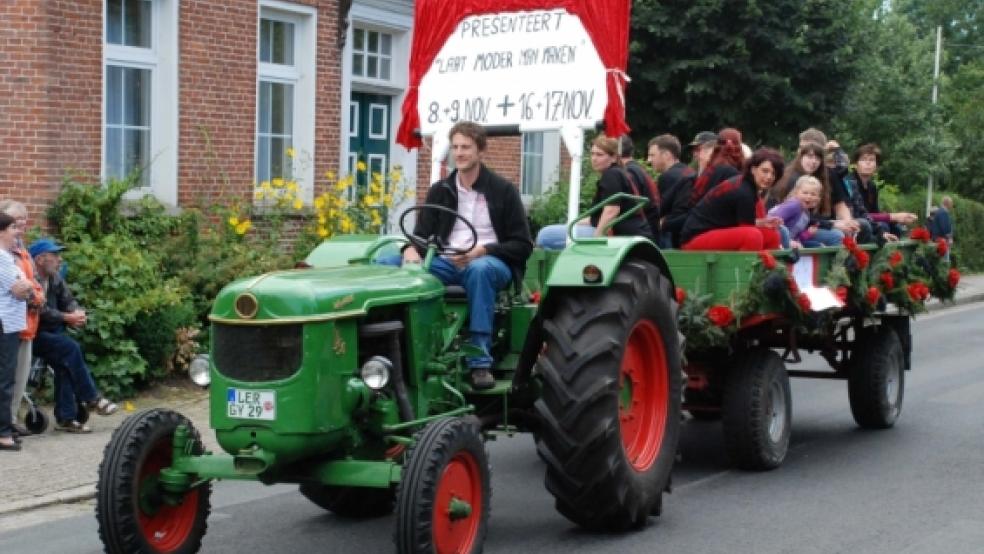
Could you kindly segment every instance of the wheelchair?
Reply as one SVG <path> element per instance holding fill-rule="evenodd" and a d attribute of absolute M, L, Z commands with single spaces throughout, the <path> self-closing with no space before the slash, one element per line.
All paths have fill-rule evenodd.
<path fill-rule="evenodd" d="M 36 399 L 47 384 L 51 383 L 52 394 L 54 397 L 54 370 L 41 357 L 33 357 L 27 385 L 23 398 L 28 407 L 23 419 L 24 426 L 34 434 L 43 434 L 49 426 L 51 419 L 45 411 L 41 409 Z M 86 423 L 89 418 L 89 411 L 87 406 L 80 401 L 77 405 L 77 413 L 76 420 L 80 423 Z"/>

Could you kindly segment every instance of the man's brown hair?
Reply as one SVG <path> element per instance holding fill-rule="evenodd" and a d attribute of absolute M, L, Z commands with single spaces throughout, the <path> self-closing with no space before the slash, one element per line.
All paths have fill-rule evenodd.
<path fill-rule="evenodd" d="M 680 141 L 674 135 L 668 134 L 663 134 L 651 139 L 648 144 L 648 149 L 655 145 L 661 150 L 669 151 L 675 159 L 679 160 L 682 152 L 682 147 Z"/>
<path fill-rule="evenodd" d="M 473 140 L 476 144 L 479 151 L 485 151 L 487 144 L 487 134 L 484 128 L 479 124 L 469 121 L 460 121 L 453 126 L 449 132 L 449 140 L 453 140 L 454 135 L 460 134 Z"/>
<path fill-rule="evenodd" d="M 874 155 L 877 164 L 881 165 L 881 157 L 882 153 L 879 147 L 876 143 L 867 143 L 858 147 L 854 155 L 854 164 L 858 161 L 862 155 Z"/>

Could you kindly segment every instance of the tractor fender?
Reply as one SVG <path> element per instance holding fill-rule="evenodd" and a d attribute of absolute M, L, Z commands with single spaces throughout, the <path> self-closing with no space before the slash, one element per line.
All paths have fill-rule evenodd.
<path fill-rule="evenodd" d="M 640 259 L 654 264 L 669 281 L 673 291 L 673 277 L 661 252 L 651 241 L 641 237 L 614 237 L 598 239 L 581 239 L 563 251 L 556 260 L 546 281 L 542 298 L 535 317 L 531 320 L 524 345 L 518 360 L 514 381 L 514 388 L 522 388 L 526 383 L 542 347 L 543 340 L 542 331 L 543 322 L 551 316 L 557 299 L 570 289 L 610 286 L 619 268 L 627 259 Z M 602 279 L 596 283 L 584 283 L 583 270 L 589 265 L 595 265 L 602 273 Z"/>

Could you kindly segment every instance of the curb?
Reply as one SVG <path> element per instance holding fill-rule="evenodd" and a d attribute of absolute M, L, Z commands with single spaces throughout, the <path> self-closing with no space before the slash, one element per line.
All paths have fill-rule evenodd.
<path fill-rule="evenodd" d="M 0 517 L 13 514 L 46 507 L 56 504 L 65 504 L 85 501 L 96 497 L 96 487 L 95 483 L 91 483 L 73 488 L 37 497 L 25 499 L 8 503 L 4 503 L 0 508 Z"/>
<path fill-rule="evenodd" d="M 980 302 L 984 302 L 984 291 L 963 296 L 956 297 L 952 303 L 944 303 L 938 300 L 936 300 L 926 306 L 928 312 L 934 312 L 963 305 Z"/>

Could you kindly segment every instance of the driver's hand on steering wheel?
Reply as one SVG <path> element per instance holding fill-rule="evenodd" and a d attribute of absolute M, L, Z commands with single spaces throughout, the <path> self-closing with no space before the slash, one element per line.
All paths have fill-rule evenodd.
<path fill-rule="evenodd" d="M 412 246 L 408 246 L 403 252 L 402 256 L 404 264 L 418 264 L 422 261 L 420 256 L 416 249 Z"/>
<path fill-rule="evenodd" d="M 487 251 L 483 245 L 478 245 L 467 253 L 458 255 L 449 256 L 448 258 L 454 265 L 460 269 L 464 269 L 470 262 L 487 254 Z"/>

